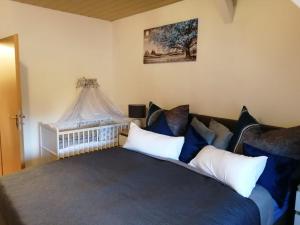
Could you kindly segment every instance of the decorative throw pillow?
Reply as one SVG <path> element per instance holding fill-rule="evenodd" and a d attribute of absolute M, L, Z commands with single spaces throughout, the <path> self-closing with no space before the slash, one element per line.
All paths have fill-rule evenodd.
<path fill-rule="evenodd" d="M 284 128 L 276 129 L 265 132 L 259 132 L 251 130 L 249 132 L 245 132 L 244 137 L 244 143 L 246 143 L 257 148 L 262 149 L 267 152 L 273 154 L 287 157 L 295 159 L 300 161 L 300 126 L 296 126 L 298 127 Z"/>
<path fill-rule="evenodd" d="M 280 208 L 283 204 L 285 199 L 288 192 L 290 180 L 292 175 L 296 168 L 296 160 L 286 157 L 271 154 L 247 144 L 244 144 L 244 155 L 253 157 L 262 156 L 266 156 L 268 157 L 265 169 L 260 177 L 257 182 L 259 184 L 267 189 L 275 201 L 278 203 Z"/>
<path fill-rule="evenodd" d="M 158 118 L 153 124 L 146 128 L 146 130 L 160 134 L 171 136 L 174 136 L 173 132 L 170 129 L 167 122 L 164 112 L 162 112 L 159 116 Z"/>
<path fill-rule="evenodd" d="M 234 134 L 229 144 L 228 150 L 234 152 L 236 152 L 236 149 L 239 143 L 244 132 L 251 127 L 260 126 L 259 124 L 254 117 L 250 115 L 246 106 L 243 106 L 239 119 L 235 127 L 233 134 Z"/>
<path fill-rule="evenodd" d="M 180 105 L 182 106 L 178 106 L 170 110 L 165 110 L 166 119 L 171 130 L 175 136 L 179 136 L 184 134 L 185 133 L 188 122 L 189 112 L 189 105 Z"/>
<path fill-rule="evenodd" d="M 207 143 L 205 139 L 195 130 L 193 126 L 190 125 L 185 135 L 185 139 L 179 158 L 179 160 L 185 162 L 185 163 L 189 163 L 198 153 L 201 149 L 207 145 Z"/>
<path fill-rule="evenodd" d="M 131 122 L 130 128 L 126 142 L 123 147 L 128 149 L 137 151 L 155 156 L 173 159 L 177 161 L 184 142 L 184 137 L 173 137 L 159 134 L 144 130 L 140 128 L 135 124 Z"/>
<path fill-rule="evenodd" d="M 189 109 L 189 105 L 182 105 L 174 108 L 170 110 L 164 110 L 159 107 L 152 102 L 149 103 L 149 108 L 148 113 L 146 119 L 146 127 L 148 127 L 152 125 L 158 118 L 160 116 L 161 112 L 164 112 L 168 125 L 175 136 L 179 136 L 184 134 L 188 123 Z"/>
<path fill-rule="evenodd" d="M 243 144 L 248 140 L 250 136 L 253 137 L 253 135 L 258 135 L 262 133 L 262 130 L 260 126 L 252 126 L 245 130 L 241 136 L 238 143 L 237 144 L 234 152 L 238 154 L 243 154 Z"/>
<path fill-rule="evenodd" d="M 150 100 L 149 105 L 146 117 L 146 127 L 150 126 L 158 117 L 160 113 L 161 111 L 162 113 L 162 109 L 158 106 L 152 102 Z"/>
<path fill-rule="evenodd" d="M 226 127 L 220 123 L 212 119 L 209 124 L 209 129 L 215 132 L 216 136 L 212 144 L 214 146 L 221 149 L 227 149 L 229 143 L 233 135 L 233 133 Z"/>
<path fill-rule="evenodd" d="M 207 127 L 200 121 L 195 117 L 192 119 L 191 126 L 206 140 L 207 144 L 211 145 L 213 142 L 216 136 L 215 132 Z"/>
<path fill-rule="evenodd" d="M 197 155 L 189 164 L 199 170 L 201 174 L 211 177 L 231 187 L 238 193 L 244 197 L 249 197 L 265 167 L 267 160 L 266 156 L 253 157 L 249 157 L 229 152 L 225 150 L 215 148 L 215 147 L 210 145 L 203 148 Z"/>
<path fill-rule="evenodd" d="M 148 126 L 150 126 L 157 121 L 157 120 L 163 111 L 163 109 L 159 109 L 157 110 L 151 114 L 151 116 L 149 118 L 148 122 Z"/>

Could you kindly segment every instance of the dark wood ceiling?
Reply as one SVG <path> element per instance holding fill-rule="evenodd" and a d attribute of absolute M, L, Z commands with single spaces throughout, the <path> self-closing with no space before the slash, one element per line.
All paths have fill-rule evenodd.
<path fill-rule="evenodd" d="M 33 5 L 56 10 L 77 14 L 86 16 L 105 20 L 112 21 L 129 16 L 143 12 L 161 7 L 170 4 L 181 1 L 183 0 L 12 0 L 19 2 Z"/>

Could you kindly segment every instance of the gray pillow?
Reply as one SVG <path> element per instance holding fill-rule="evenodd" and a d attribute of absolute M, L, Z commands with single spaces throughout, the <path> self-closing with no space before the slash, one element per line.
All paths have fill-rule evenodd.
<path fill-rule="evenodd" d="M 212 144 L 213 145 L 218 148 L 223 149 L 227 149 L 228 146 L 233 134 L 229 129 L 220 123 L 212 119 L 210 122 L 209 127 L 209 129 L 215 132 L 216 136 L 216 137 Z"/>
<path fill-rule="evenodd" d="M 297 127 L 277 129 L 266 132 L 258 132 L 254 130 L 250 130 L 250 131 L 245 133 L 243 138 L 243 142 L 253 146 L 268 152 L 272 154 L 279 155 L 295 159 L 300 161 L 300 126 Z"/>
<path fill-rule="evenodd" d="M 213 142 L 216 136 L 215 132 L 207 127 L 200 121 L 196 118 L 194 117 L 192 120 L 191 125 L 206 141 L 210 146 Z"/>

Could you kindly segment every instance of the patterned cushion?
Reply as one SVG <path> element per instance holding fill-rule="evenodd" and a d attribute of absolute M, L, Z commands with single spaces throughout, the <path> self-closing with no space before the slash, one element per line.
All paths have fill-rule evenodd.
<path fill-rule="evenodd" d="M 240 137 L 238 142 L 235 148 L 235 150 L 234 152 L 238 154 L 243 154 L 243 144 L 249 140 L 249 138 L 256 137 L 260 134 L 262 133 L 261 127 L 259 126 L 251 126 L 243 132 L 243 133 Z"/>
<path fill-rule="evenodd" d="M 260 125 L 253 116 L 251 116 L 246 107 L 247 106 L 243 106 L 239 119 L 235 127 L 233 134 L 234 134 L 229 144 L 228 150 L 234 152 L 238 151 L 237 150 L 237 148 L 241 141 L 241 137 L 242 137 L 244 132 L 249 129 L 255 127 L 260 126 Z"/>
<path fill-rule="evenodd" d="M 146 119 L 146 127 L 148 127 L 152 125 L 159 117 L 162 112 L 164 112 L 168 125 L 172 132 L 175 136 L 179 136 L 183 135 L 186 129 L 188 123 L 189 109 L 189 105 L 182 105 L 174 108 L 170 110 L 166 110 L 162 109 L 158 106 L 152 102 L 150 102 L 148 111 Z"/>
<path fill-rule="evenodd" d="M 171 136 L 174 136 L 173 133 L 169 127 L 167 122 L 166 119 L 164 112 L 162 114 L 161 112 L 157 120 L 150 125 L 150 126 L 146 128 L 146 130 L 160 134 Z"/>
<path fill-rule="evenodd" d="M 146 127 L 148 127 L 157 119 L 159 115 L 162 110 L 161 108 L 152 102 L 150 100 L 149 105 L 146 117 Z"/>

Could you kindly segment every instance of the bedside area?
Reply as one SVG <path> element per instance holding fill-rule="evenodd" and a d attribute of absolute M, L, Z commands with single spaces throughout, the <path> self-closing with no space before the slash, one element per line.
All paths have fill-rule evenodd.
<path fill-rule="evenodd" d="M 118 144 L 119 146 L 123 146 L 125 143 L 127 139 L 128 135 L 128 130 L 124 130 L 126 131 L 122 131 L 119 133 L 118 140 Z"/>
<path fill-rule="evenodd" d="M 298 186 L 296 197 L 295 210 L 295 214 L 294 225 L 300 225 L 300 183 Z"/>

